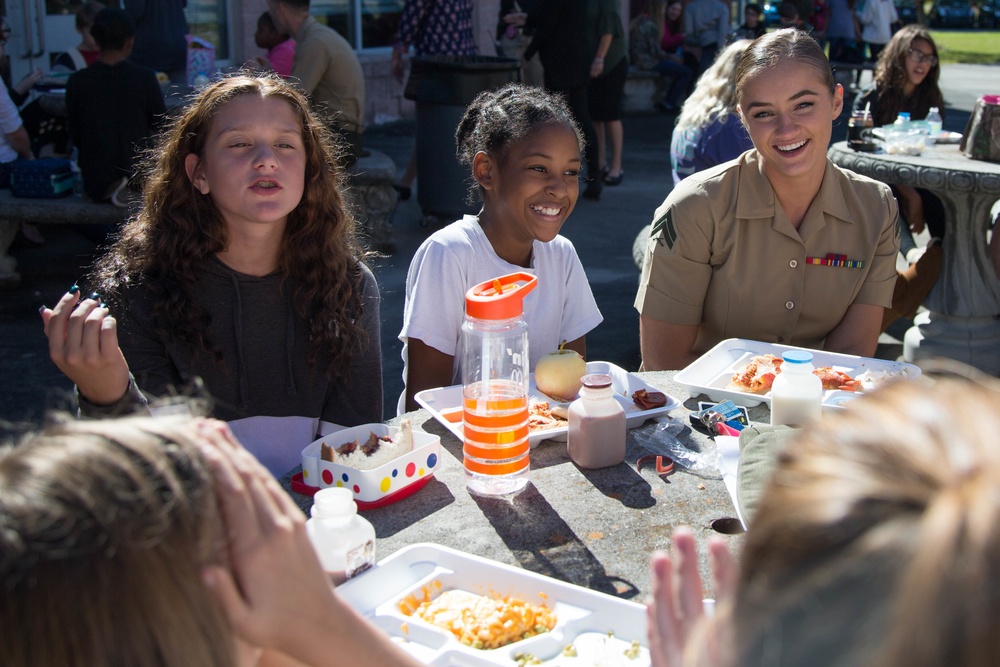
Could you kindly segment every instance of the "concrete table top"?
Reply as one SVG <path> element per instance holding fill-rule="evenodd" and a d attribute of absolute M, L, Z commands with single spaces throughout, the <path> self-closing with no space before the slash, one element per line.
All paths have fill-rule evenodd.
<path fill-rule="evenodd" d="M 531 451 L 531 484 L 512 500 L 472 496 L 465 488 L 461 443 L 425 410 L 408 413 L 415 428 L 441 436 L 443 465 L 436 471 L 434 480 L 412 496 L 385 507 L 362 512 L 377 530 L 376 556 L 379 561 L 407 545 L 424 542 L 437 543 L 627 599 L 643 602 L 651 592 L 648 562 L 652 550 L 669 548 L 669 537 L 674 526 L 691 525 L 702 546 L 700 557 L 707 598 L 712 596 L 704 544 L 710 535 L 717 535 L 709 525 L 714 519 L 736 515 L 722 479 L 705 478 L 680 469 L 661 478 L 649 464 L 637 473 L 635 461 L 646 452 L 629 433 L 625 464 L 594 471 L 579 469 L 568 457 L 565 442 L 545 441 Z M 690 427 L 687 415 L 698 408 L 696 399 L 688 399 L 686 389 L 672 382 L 673 371 L 638 374 L 648 383 L 683 401 L 681 406 L 668 413 L 687 427 L 677 437 L 692 448 L 715 448 L 712 439 Z M 751 420 L 767 421 L 769 413 L 766 404 L 750 410 Z M 291 493 L 305 512 L 312 505 L 311 497 Z M 294 470 L 280 480 L 287 490 Z M 647 422 L 641 429 L 655 428 L 655 422 Z M 742 538 L 725 537 L 734 543 Z"/>

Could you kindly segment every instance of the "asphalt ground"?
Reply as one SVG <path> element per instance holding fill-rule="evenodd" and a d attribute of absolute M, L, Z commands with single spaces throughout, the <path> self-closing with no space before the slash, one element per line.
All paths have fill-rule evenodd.
<path fill-rule="evenodd" d="M 639 275 L 632 257 L 633 240 L 672 187 L 669 169 L 669 144 L 674 116 L 650 114 L 625 116 L 624 179 L 619 186 L 605 188 L 599 201 L 581 200 L 561 232 L 573 241 L 587 274 L 605 321 L 587 336 L 588 359 L 610 361 L 631 371 L 639 366 L 638 316 L 632 305 Z M 0 293 L 0 420 L 38 422 L 47 408 L 73 408 L 72 386 L 50 360 L 37 309 L 44 304 L 51 305 L 85 274 L 98 249 L 81 228 L 68 225 L 48 225 L 41 228 L 48 241 L 44 246 L 31 246 L 18 239 L 11 250 L 22 276 L 21 286 Z M 372 261 L 382 294 L 382 339 L 385 418 L 393 417 L 402 382 L 401 344 L 396 337 L 401 327 L 406 271 L 415 249 L 436 228 L 451 221 L 435 221 L 427 226 L 416 190 L 409 201 L 399 203 L 394 218 L 396 252 Z M 941 83 L 947 103 L 945 129 L 962 132 L 976 98 L 983 90 L 983 82 L 997 79 L 997 66 L 949 65 L 943 68 Z M 365 146 L 385 152 L 403 169 L 414 143 L 415 126 L 411 121 L 369 128 Z M 904 322 L 892 329 L 900 338 L 884 335 L 877 356 L 894 359 L 900 355 Z M 846 139 L 847 110 L 834 126 L 833 141 Z M 441 151 L 454 151 L 450 143 Z"/>

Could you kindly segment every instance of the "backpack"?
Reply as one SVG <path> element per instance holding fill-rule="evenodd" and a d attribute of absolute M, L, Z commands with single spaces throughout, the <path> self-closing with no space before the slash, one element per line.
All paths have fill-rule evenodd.
<path fill-rule="evenodd" d="M 9 164 L 10 176 L 10 187 L 14 196 L 24 198 L 55 198 L 68 196 L 73 194 L 75 177 L 69 160 L 62 158 L 48 158 L 35 160 L 19 160 Z"/>

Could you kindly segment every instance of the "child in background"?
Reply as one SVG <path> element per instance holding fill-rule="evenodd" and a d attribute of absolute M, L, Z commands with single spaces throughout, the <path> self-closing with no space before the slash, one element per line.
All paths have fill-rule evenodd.
<path fill-rule="evenodd" d="M 265 11 L 259 17 L 254 37 L 256 46 L 267 50 L 266 56 L 258 56 L 255 60 L 258 66 L 272 69 L 281 76 L 286 78 L 291 76 L 294 58 L 296 43 L 288 34 L 281 31 L 277 28 L 269 12 Z"/>
<path fill-rule="evenodd" d="M 241 440 L 274 474 L 284 474 L 299 462 L 301 450 L 321 433 L 382 419 L 382 399 L 378 288 L 355 238 L 355 222 L 343 205 L 337 155 L 327 125 L 311 112 L 307 98 L 278 75 L 228 77 L 205 88 L 168 127 L 148 159 L 143 205 L 93 271 L 94 294 L 84 299 L 75 285 L 52 310 L 41 310 L 53 361 L 77 386 L 82 413 L 94 416 L 144 409 L 147 394 L 159 397 L 203 383 L 214 402 L 214 416 L 228 421 Z"/>
<path fill-rule="evenodd" d="M 563 99 L 537 87 L 510 84 L 498 90 L 481 93 L 469 106 L 456 131 L 458 159 L 471 167 L 473 196 L 484 201 L 478 216 L 468 216 L 432 234 L 416 252 L 408 271 L 403 325 L 399 337 L 403 344 L 405 392 L 400 401 L 399 411 L 418 408 L 413 396 L 422 390 L 460 382 L 459 352 L 466 291 L 481 281 L 524 270 L 538 277 L 538 287 L 524 299 L 524 314 L 529 330 L 530 367 L 566 339 L 568 347 L 586 356 L 585 334 L 603 321 L 572 243 L 558 233 L 578 201 L 582 135 Z"/>
<path fill-rule="evenodd" d="M 766 34 L 766 28 L 763 22 L 763 9 L 759 4 L 751 3 L 746 5 L 744 12 L 744 22 L 735 32 L 731 41 L 745 39 L 753 40 Z"/>

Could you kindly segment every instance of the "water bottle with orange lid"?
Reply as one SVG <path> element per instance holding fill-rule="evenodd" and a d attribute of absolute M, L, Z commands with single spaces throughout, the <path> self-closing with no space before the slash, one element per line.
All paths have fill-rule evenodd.
<path fill-rule="evenodd" d="M 461 333 L 462 348 L 464 464 L 468 490 L 481 495 L 506 495 L 518 492 L 527 484 L 529 472 L 528 391 L 529 366 L 527 324 L 523 316 L 523 299 L 536 285 L 537 277 L 524 273 L 513 273 L 477 285 L 466 292 L 466 314 Z"/>

